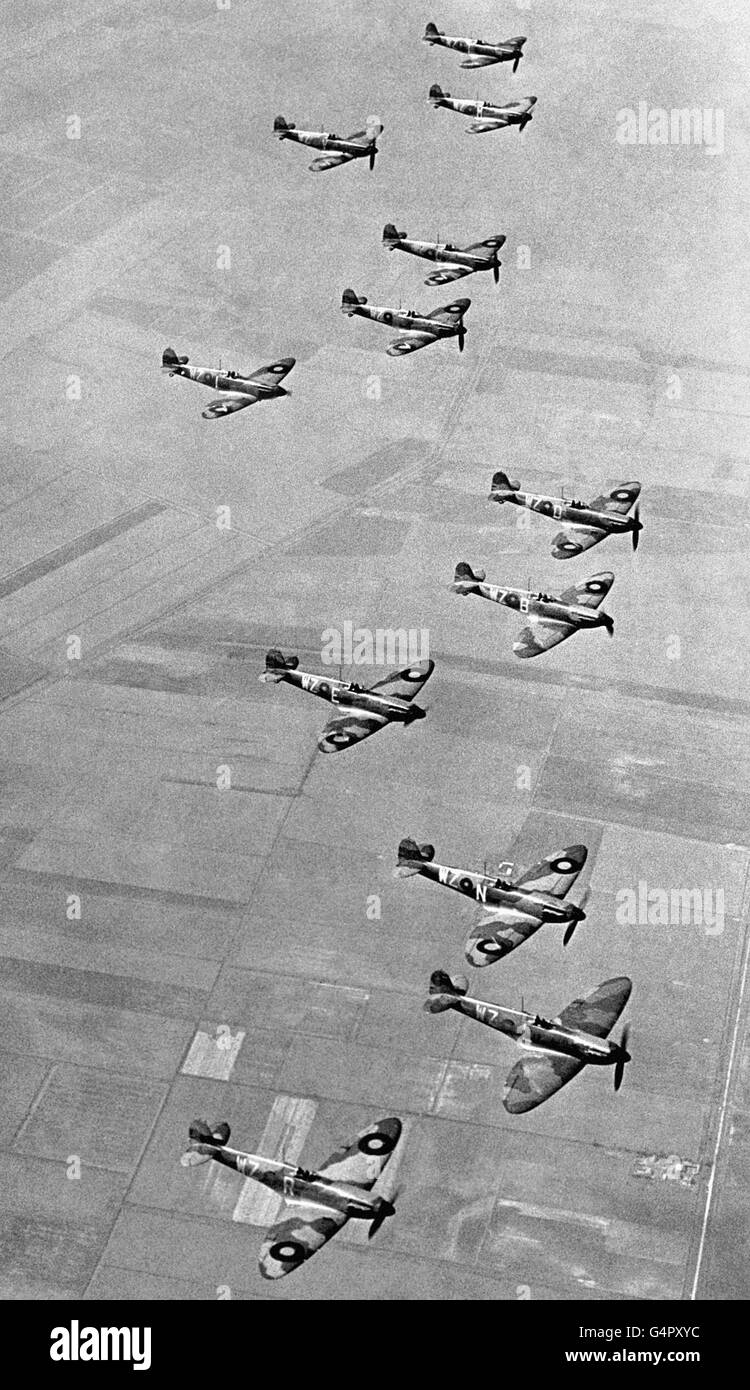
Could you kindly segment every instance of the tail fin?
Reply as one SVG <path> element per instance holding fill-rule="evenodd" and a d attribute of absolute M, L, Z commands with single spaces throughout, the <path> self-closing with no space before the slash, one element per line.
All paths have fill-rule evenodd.
<path fill-rule="evenodd" d="M 172 347 L 168 346 L 163 350 L 162 359 L 162 370 L 165 371 L 173 372 L 181 366 L 187 364 L 190 359 L 186 356 L 178 356 Z"/>
<path fill-rule="evenodd" d="M 423 36 L 424 39 L 439 37 L 441 32 L 433 22 L 428 22 L 425 28 L 425 32 Z"/>
<path fill-rule="evenodd" d="M 474 572 L 467 562 L 458 562 L 455 568 L 453 583 L 449 586 L 452 591 L 463 596 L 476 590 L 477 584 L 483 582 L 486 576 L 484 570 L 478 570 Z"/>
<path fill-rule="evenodd" d="M 383 244 L 392 250 L 396 244 L 406 236 L 406 232 L 399 232 L 393 223 L 389 223 L 385 225 L 383 232 Z"/>
<path fill-rule="evenodd" d="M 442 1012 L 455 1006 L 456 1000 L 466 995 L 468 990 L 468 980 L 462 975 L 452 976 L 442 970 L 435 970 L 430 977 L 429 997 L 425 1002 L 423 1007 L 425 1011 L 433 1013 Z"/>
<path fill-rule="evenodd" d="M 282 679 L 284 672 L 296 669 L 299 665 L 299 659 L 296 655 L 287 657 L 278 649 L 272 649 L 267 652 L 265 660 L 265 670 L 258 679 L 262 681 L 272 681 L 276 682 Z"/>
<path fill-rule="evenodd" d="M 231 1132 L 230 1127 L 227 1122 L 220 1122 L 212 1126 L 200 1119 L 192 1122 L 189 1128 L 189 1147 L 182 1156 L 181 1161 L 183 1166 L 196 1166 L 209 1161 L 212 1156 L 211 1149 L 222 1148 L 228 1143 Z"/>
<path fill-rule="evenodd" d="M 419 863 L 425 863 L 434 860 L 435 848 L 429 844 L 418 845 L 416 841 L 408 837 L 401 840 L 398 847 L 398 864 L 395 873 L 395 877 L 406 877 L 419 873 Z"/>
<path fill-rule="evenodd" d="M 492 477 L 490 499 L 502 503 L 505 499 L 505 495 L 518 491 L 520 487 L 520 481 L 509 479 L 508 475 L 502 471 L 496 471 Z"/>
<path fill-rule="evenodd" d="M 281 136 L 286 132 L 295 130 L 296 128 L 295 124 L 287 121 L 281 114 L 275 117 L 273 126 L 274 132 Z"/>
<path fill-rule="evenodd" d="M 372 142 L 381 134 L 384 128 L 379 116 L 368 116 L 365 127 L 367 139 Z"/>
<path fill-rule="evenodd" d="M 363 305 L 367 303 L 367 298 L 358 296 L 351 288 L 346 288 L 343 293 L 341 307 L 342 311 L 349 313 L 358 305 Z"/>
<path fill-rule="evenodd" d="M 448 98 L 450 94 L 446 92 L 443 92 L 439 84 L 432 84 L 429 90 L 429 98 L 431 102 L 438 103 L 444 99 Z"/>

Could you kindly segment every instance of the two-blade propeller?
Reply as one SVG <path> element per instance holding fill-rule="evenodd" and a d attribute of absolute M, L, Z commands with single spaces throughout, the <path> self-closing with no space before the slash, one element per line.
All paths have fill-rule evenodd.
<path fill-rule="evenodd" d="M 392 1194 L 390 1198 L 381 1198 L 381 1203 L 369 1227 L 367 1240 L 371 1240 L 375 1236 L 386 1219 L 396 1214 L 396 1203 L 401 1194 L 402 1188 L 397 1188 Z"/>
<path fill-rule="evenodd" d="M 636 551 L 639 543 L 639 535 L 643 528 L 639 518 L 640 513 L 638 504 L 637 503 L 633 513 L 633 521 L 632 542 L 633 550 Z"/>
<path fill-rule="evenodd" d="M 563 941 L 563 947 L 568 945 L 580 921 L 584 920 L 586 915 L 585 910 L 588 900 L 591 888 L 587 887 L 584 891 L 578 903 L 573 905 L 575 910 L 575 914 L 569 923 L 564 934 Z"/>
<path fill-rule="evenodd" d="M 623 1078 L 626 1064 L 631 1061 L 631 1057 L 627 1050 L 627 1046 L 629 1035 L 629 1028 L 627 1023 L 623 1028 L 618 1047 L 618 1053 L 615 1065 L 614 1080 L 614 1091 L 619 1091 Z"/>

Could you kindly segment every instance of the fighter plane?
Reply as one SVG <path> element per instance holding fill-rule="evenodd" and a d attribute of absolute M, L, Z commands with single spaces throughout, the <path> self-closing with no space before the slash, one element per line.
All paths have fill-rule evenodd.
<path fill-rule="evenodd" d="M 395 1203 L 373 1190 L 400 1139 L 402 1128 L 400 1119 L 392 1117 L 376 1122 L 358 1134 L 353 1144 L 334 1153 L 318 1171 L 309 1171 L 295 1165 L 227 1147 L 231 1131 L 226 1121 L 212 1126 L 199 1119 L 189 1127 L 189 1147 L 180 1160 L 185 1167 L 196 1166 L 211 1159 L 281 1194 L 286 1199 L 281 1219 L 271 1227 L 261 1249 L 259 1259 L 260 1274 L 267 1279 L 278 1279 L 297 1269 L 353 1218 L 371 1222 L 368 1237 L 372 1239 L 386 1218 L 395 1214 Z"/>
<path fill-rule="evenodd" d="M 563 591 L 559 597 L 547 594 L 485 583 L 485 570 L 474 571 L 463 561 L 456 565 L 453 582 L 448 586 L 451 591 L 463 597 L 472 593 L 530 616 L 529 624 L 523 628 L 512 649 L 518 658 L 530 658 L 550 649 L 581 629 L 604 627 L 611 637 L 614 630 L 614 622 L 610 615 L 596 611 L 614 582 L 614 575 L 610 572 L 599 573 Z"/>
<path fill-rule="evenodd" d="M 341 310 L 345 315 L 364 317 L 405 331 L 406 335 L 395 339 L 387 349 L 387 355 L 398 356 L 406 355 L 442 339 L 457 337 L 459 351 L 463 351 L 466 331 L 464 316 L 471 303 L 470 299 L 462 298 L 424 315 L 412 310 L 398 310 L 368 305 L 367 298 L 359 296 L 352 290 L 347 288 L 343 292 Z"/>
<path fill-rule="evenodd" d="M 221 396 L 211 402 L 201 415 L 204 419 L 213 419 L 228 415 L 260 401 L 292 395 L 279 384 L 295 366 L 296 359 L 292 357 L 281 359 L 250 374 L 189 366 L 189 357 L 178 356 L 172 347 L 166 347 L 162 356 L 162 371 L 170 376 L 179 376 L 223 392 Z"/>
<path fill-rule="evenodd" d="M 434 23 L 428 21 L 422 40 L 432 45 L 440 46 L 470 55 L 459 65 L 463 68 L 478 68 L 502 62 L 513 62 L 513 74 L 516 70 L 523 55 L 523 47 L 527 40 L 526 37 L 514 37 L 504 41 L 490 42 L 480 39 L 469 39 L 461 37 L 451 37 L 438 30 Z"/>
<path fill-rule="evenodd" d="M 432 272 L 423 283 L 430 285 L 441 285 L 482 270 L 491 270 L 496 284 L 499 280 L 500 264 L 498 253 L 507 238 L 501 234 L 493 235 L 480 242 L 458 247 L 451 243 L 434 243 L 407 239 L 406 233 L 398 232 L 394 224 L 390 223 L 385 226 L 383 233 L 383 243 L 389 251 L 400 250 L 426 259 L 445 263 L 445 268 Z"/>
<path fill-rule="evenodd" d="M 378 117 L 371 116 L 367 119 L 366 128 L 344 137 L 331 133 L 298 130 L 294 123 L 287 122 L 283 116 L 277 116 L 274 121 L 274 132 L 280 140 L 289 140 L 318 149 L 333 151 L 315 160 L 308 166 L 311 171 L 320 172 L 360 158 L 367 158 L 372 172 L 378 151 L 376 141 L 384 128 Z"/>
<path fill-rule="evenodd" d="M 331 702 L 338 710 L 328 722 L 318 737 L 318 748 L 325 753 L 339 752 L 376 733 L 390 723 L 409 724 L 426 716 L 426 710 L 412 703 L 434 670 L 434 661 L 428 660 L 389 674 L 369 687 L 338 679 L 298 671 L 298 657 L 286 657 L 277 648 L 266 653 L 266 669 L 259 677 L 259 681 L 277 683 L 283 681 Z"/>
<path fill-rule="evenodd" d="M 440 969 L 431 975 L 430 996 L 423 1006 L 431 1014 L 453 1009 L 505 1034 L 529 1052 L 511 1070 L 504 1086 L 503 1105 L 510 1114 L 524 1113 L 540 1105 L 588 1065 L 614 1065 L 614 1087 L 617 1092 L 622 1082 L 625 1066 L 632 1058 L 627 1050 L 628 1028 L 623 1029 L 619 1042 L 607 1041 L 607 1036 L 624 1009 L 631 992 L 632 982 L 628 977 L 617 977 L 603 982 L 590 994 L 571 1003 L 553 1020 L 477 1000 L 468 996 L 468 981 L 462 976 L 452 977 Z"/>
<path fill-rule="evenodd" d="M 522 492 L 518 481 L 511 481 L 504 472 L 498 471 L 493 475 L 489 500 L 502 504 L 511 503 L 572 524 L 558 533 L 553 542 L 552 553 L 554 558 L 564 559 L 575 556 L 597 544 L 611 534 L 631 533 L 633 550 L 637 549 L 642 528 L 637 504 L 631 517 L 626 514 L 640 495 L 641 485 L 638 481 L 622 483 L 588 503 L 572 499 L 558 498 Z"/>
<path fill-rule="evenodd" d="M 483 133 L 503 128 L 514 124 L 518 125 L 520 134 L 532 119 L 532 109 L 538 100 L 536 96 L 525 97 L 503 105 L 492 102 L 454 98 L 437 84 L 430 86 L 429 97 L 430 101 L 434 108 L 443 107 L 458 112 L 463 115 L 474 117 L 474 121 L 466 133 Z"/>
<path fill-rule="evenodd" d="M 410 837 L 399 843 L 396 877 L 409 877 L 416 874 L 450 888 L 484 905 L 486 910 L 472 929 L 464 951 L 473 966 L 482 967 L 496 962 L 527 940 L 546 923 L 565 925 L 563 945 L 568 944 L 579 922 L 585 919 L 584 898 L 577 904 L 562 901 L 576 881 L 586 861 L 588 849 L 583 845 L 568 846 L 525 871 L 516 871 L 513 864 L 505 862 L 498 865 L 496 873 L 490 874 L 454 868 L 434 863 L 435 848 L 428 844 L 419 845 Z"/>

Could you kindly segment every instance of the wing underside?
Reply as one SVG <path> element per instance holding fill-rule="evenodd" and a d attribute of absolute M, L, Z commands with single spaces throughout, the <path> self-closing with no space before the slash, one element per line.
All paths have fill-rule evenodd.
<path fill-rule="evenodd" d="M 510 123 L 508 117 L 492 117 L 494 118 L 478 119 L 472 122 L 468 129 L 468 133 L 483 133 L 492 131 L 506 127 Z"/>
<path fill-rule="evenodd" d="M 438 335 L 414 332 L 400 337 L 394 340 L 387 349 L 387 355 L 398 356 L 407 355 L 436 342 Z"/>
<path fill-rule="evenodd" d="M 440 285 L 450 283 L 473 273 L 472 267 L 455 264 L 444 264 L 440 269 L 433 272 L 425 279 L 425 284 L 430 285 Z"/>
<path fill-rule="evenodd" d="M 319 172 L 342 165 L 359 157 L 352 153 L 340 151 L 318 157 L 313 160 L 309 167 L 313 171 Z"/>
<path fill-rule="evenodd" d="M 389 721 L 386 715 L 355 708 L 334 715 L 325 725 L 318 738 L 318 748 L 325 753 L 333 753 L 344 750 L 375 734 L 387 725 Z"/>

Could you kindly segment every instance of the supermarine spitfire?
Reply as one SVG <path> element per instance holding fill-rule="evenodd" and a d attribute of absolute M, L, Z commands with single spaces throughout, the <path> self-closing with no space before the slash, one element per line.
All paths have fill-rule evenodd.
<path fill-rule="evenodd" d="M 271 1227 L 260 1251 L 259 1268 L 264 1279 L 277 1279 L 295 1271 L 353 1218 L 370 1222 L 369 1238 L 373 1237 L 386 1218 L 395 1214 L 394 1201 L 372 1191 L 401 1137 L 402 1127 L 400 1119 L 391 1116 L 373 1124 L 359 1134 L 352 1145 L 334 1153 L 318 1171 L 309 1171 L 295 1165 L 227 1147 L 231 1131 L 226 1121 L 212 1126 L 199 1119 L 189 1127 L 189 1147 L 180 1160 L 185 1167 L 196 1166 L 211 1159 L 281 1194 L 286 1199 L 281 1219 Z"/>
<path fill-rule="evenodd" d="M 424 315 L 412 310 L 406 311 L 368 305 L 367 297 L 360 297 L 350 288 L 343 291 L 341 310 L 346 315 L 364 317 L 405 331 L 406 336 L 395 339 L 387 349 L 387 354 L 393 356 L 406 355 L 440 340 L 457 337 L 459 351 L 463 351 L 466 331 L 464 316 L 471 303 L 470 299 L 462 298 Z"/>
<path fill-rule="evenodd" d="M 489 500 L 502 504 L 510 503 L 571 524 L 559 532 L 552 543 L 552 554 L 554 558 L 564 559 L 576 556 L 602 541 L 610 534 L 631 534 L 633 550 L 637 549 L 642 528 L 637 504 L 631 517 L 627 514 L 640 495 L 641 485 L 638 481 L 620 483 L 608 492 L 596 497 L 591 503 L 523 492 L 518 481 L 511 481 L 504 472 L 498 471 L 493 475 Z"/>
<path fill-rule="evenodd" d="M 514 654 L 521 659 L 534 657 L 562 642 L 581 629 L 603 627 L 611 637 L 614 630 L 614 622 L 610 615 L 597 610 L 614 582 L 614 575 L 610 572 L 599 573 L 563 591 L 560 596 L 485 583 L 485 571 L 475 571 L 464 561 L 457 563 L 450 591 L 460 596 L 475 594 L 529 616 L 529 621 L 513 645 Z"/>
<path fill-rule="evenodd" d="M 471 930 L 465 949 L 466 958 L 475 966 L 482 967 L 496 962 L 527 940 L 546 923 L 564 925 L 563 945 L 568 945 L 578 923 L 586 917 L 583 905 L 563 901 L 587 861 L 587 848 L 583 845 L 571 845 L 524 871 L 516 871 L 511 863 L 501 863 L 493 875 L 458 869 L 434 863 L 434 846 L 427 844 L 419 845 L 410 837 L 399 843 L 396 877 L 406 877 L 417 874 L 454 890 L 486 906 L 486 911 Z"/>
<path fill-rule="evenodd" d="M 365 129 L 344 137 L 331 133 L 298 130 L 295 124 L 289 122 L 282 116 L 277 116 L 274 121 L 274 132 L 280 140 L 288 140 L 321 150 L 332 152 L 313 160 L 309 167 L 310 171 L 321 172 L 357 159 L 367 158 L 372 172 L 378 152 L 376 142 L 384 127 L 377 116 L 368 117 Z"/>
<path fill-rule="evenodd" d="M 524 36 L 511 38 L 504 41 L 491 42 L 483 40 L 449 36 L 438 30 L 434 22 L 428 22 L 422 40 L 432 45 L 444 47 L 468 55 L 466 60 L 459 65 L 463 68 L 478 68 L 504 62 L 513 62 L 513 73 L 517 71 L 518 65 L 523 55 L 523 47 L 527 40 Z"/>
<path fill-rule="evenodd" d="M 435 243 L 408 239 L 406 233 L 399 232 L 393 223 L 387 223 L 383 232 L 383 244 L 389 251 L 400 250 L 425 259 L 443 263 L 443 268 L 432 272 L 423 282 L 428 285 L 442 285 L 482 270 L 491 270 L 496 285 L 498 283 L 501 263 L 497 254 L 507 239 L 504 234 L 493 235 L 480 242 L 459 247 L 451 243 Z"/>
<path fill-rule="evenodd" d="M 223 392 L 221 396 L 209 404 L 202 414 L 204 419 L 214 419 L 230 414 L 261 401 L 291 395 L 280 384 L 295 365 L 296 358 L 291 357 L 280 360 L 249 374 L 189 366 L 189 357 L 178 356 L 173 348 L 166 347 L 162 356 L 162 370 L 170 376 L 179 376 Z"/>
<path fill-rule="evenodd" d="M 538 100 L 536 96 L 524 97 L 503 105 L 488 101 L 454 98 L 437 84 L 430 86 L 429 99 L 434 108 L 443 107 L 474 118 L 473 124 L 468 128 L 468 133 L 483 133 L 493 131 L 512 125 L 518 125 L 520 134 L 532 119 L 532 109 Z"/>
<path fill-rule="evenodd" d="M 263 682 L 286 682 L 332 703 L 338 711 L 327 723 L 318 738 L 318 748 L 325 753 L 339 752 L 374 734 L 392 722 L 407 725 L 426 716 L 426 710 L 412 703 L 434 670 L 434 661 L 428 660 L 392 673 L 368 687 L 338 679 L 298 671 L 298 657 L 286 657 L 276 648 L 266 654 L 266 669 L 258 679 Z"/>
<path fill-rule="evenodd" d="M 623 1011 L 631 993 L 632 983 L 628 977 L 618 977 L 603 982 L 589 995 L 573 1001 L 553 1020 L 478 1000 L 468 996 L 468 981 L 462 976 L 452 977 L 441 969 L 431 975 L 429 997 L 423 1007 L 428 1012 L 437 1013 L 453 1009 L 505 1034 L 528 1052 L 509 1072 L 503 1091 L 503 1107 L 510 1113 L 524 1113 L 540 1105 L 574 1077 L 587 1065 L 614 1066 L 614 1089 L 619 1091 L 626 1064 L 632 1059 L 627 1050 L 628 1028 L 624 1028 L 619 1042 L 607 1041 L 607 1036 Z"/>

